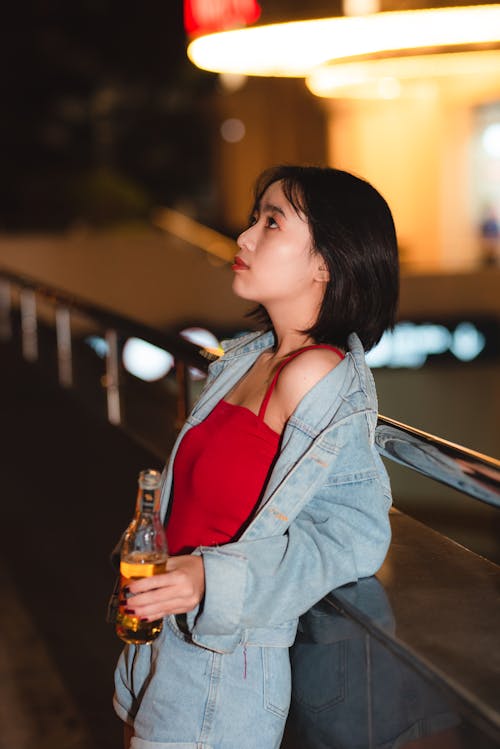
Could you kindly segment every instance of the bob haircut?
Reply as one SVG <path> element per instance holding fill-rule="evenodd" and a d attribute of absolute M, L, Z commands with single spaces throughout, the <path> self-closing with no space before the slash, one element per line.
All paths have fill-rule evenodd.
<path fill-rule="evenodd" d="M 257 179 L 254 192 L 254 212 L 258 211 L 263 195 L 272 183 L 281 182 L 284 195 L 297 213 L 307 219 L 313 240 L 312 251 L 321 255 L 330 273 L 317 321 L 306 333 L 318 343 L 328 343 L 346 349 L 348 334 L 356 332 L 367 352 L 379 341 L 384 331 L 393 327 L 395 321 L 399 290 L 399 271 L 397 241 L 393 219 L 386 201 L 369 183 L 345 171 L 324 167 L 283 165 L 273 167 L 263 172 Z M 271 321 L 264 307 L 260 304 L 251 314 L 267 329 L 272 328 Z"/>

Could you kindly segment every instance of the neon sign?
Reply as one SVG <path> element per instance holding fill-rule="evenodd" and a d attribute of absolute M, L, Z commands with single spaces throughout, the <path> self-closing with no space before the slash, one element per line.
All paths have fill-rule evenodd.
<path fill-rule="evenodd" d="M 259 18 L 261 11 L 259 4 L 256 0 L 184 0 L 184 23 L 186 31 L 189 35 L 200 35 L 247 26 L 253 23 Z"/>

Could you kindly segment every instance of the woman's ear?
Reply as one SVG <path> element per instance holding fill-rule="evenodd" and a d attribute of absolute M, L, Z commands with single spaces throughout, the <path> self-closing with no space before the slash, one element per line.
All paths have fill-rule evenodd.
<path fill-rule="evenodd" d="M 328 268 L 327 268 L 323 259 L 321 259 L 318 264 L 315 275 L 315 280 L 323 283 L 327 283 L 330 279 L 330 274 Z"/>

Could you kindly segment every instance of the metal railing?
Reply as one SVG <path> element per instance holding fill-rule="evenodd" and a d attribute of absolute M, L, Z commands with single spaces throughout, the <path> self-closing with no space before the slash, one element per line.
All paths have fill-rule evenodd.
<path fill-rule="evenodd" d="M 123 421 L 121 398 L 121 352 L 123 339 L 134 336 L 170 352 L 176 359 L 176 376 L 178 387 L 178 418 L 181 422 L 186 416 L 189 409 L 188 382 L 187 368 L 191 366 L 206 371 L 211 355 L 178 335 L 165 333 L 145 324 L 109 310 L 23 275 L 0 270 L 0 340 L 7 341 L 13 337 L 12 313 L 14 307 L 12 290 L 15 286 L 19 292 L 19 306 L 22 353 L 27 362 L 35 363 L 39 357 L 37 300 L 42 299 L 54 307 L 59 384 L 64 387 L 73 387 L 74 365 L 72 349 L 72 317 L 75 313 L 98 323 L 104 334 L 107 345 L 103 383 L 106 389 L 107 417 L 110 422 L 118 427 Z"/>
<path fill-rule="evenodd" d="M 104 384 L 106 390 L 107 416 L 111 423 L 119 427 L 123 421 L 121 394 L 121 356 L 122 342 L 133 335 L 171 353 L 176 361 L 175 371 L 177 382 L 177 423 L 182 424 L 189 410 L 189 366 L 206 372 L 210 361 L 216 358 L 213 353 L 186 340 L 179 335 L 162 332 L 152 327 L 79 298 L 31 278 L 0 269 L 0 339 L 6 341 L 13 336 L 13 287 L 17 288 L 23 356 L 29 363 L 38 360 L 38 298 L 54 307 L 58 373 L 60 385 L 67 388 L 73 387 L 72 316 L 76 313 L 97 322 L 103 330 L 107 345 Z M 500 461 L 460 445 L 445 440 L 379 414 L 375 438 L 377 447 L 381 455 L 492 506 L 500 507 Z"/>

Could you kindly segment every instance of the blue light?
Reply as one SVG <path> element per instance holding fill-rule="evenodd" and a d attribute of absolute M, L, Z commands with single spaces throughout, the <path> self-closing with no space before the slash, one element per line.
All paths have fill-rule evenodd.
<path fill-rule="evenodd" d="M 373 368 L 380 367 L 395 367 L 418 368 L 424 365 L 429 355 L 445 354 L 450 351 L 459 361 L 471 361 L 479 355 L 485 346 L 485 337 L 476 327 L 473 323 L 464 321 L 457 325 L 453 333 L 442 325 L 428 323 L 422 324 L 407 322 L 398 323 L 392 332 L 386 332 L 379 343 L 366 356 L 368 365 Z"/>
<path fill-rule="evenodd" d="M 453 341 L 450 348 L 455 357 L 462 361 L 470 361 L 476 358 L 484 348 L 485 344 L 485 338 L 483 334 L 479 332 L 473 324 L 468 322 L 463 322 L 456 326 L 453 336 Z"/>
<path fill-rule="evenodd" d="M 108 345 L 105 339 L 101 337 L 93 335 L 85 338 L 85 342 L 96 354 L 100 358 L 105 358 L 108 352 Z"/>

